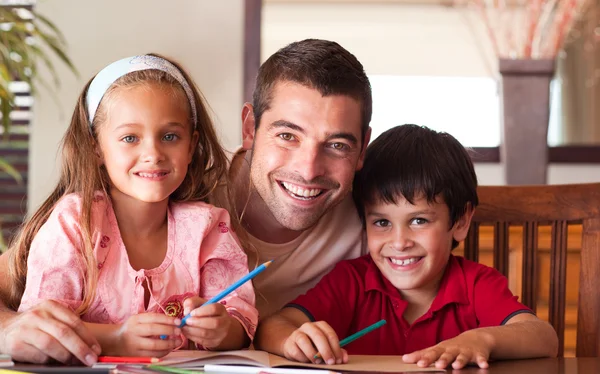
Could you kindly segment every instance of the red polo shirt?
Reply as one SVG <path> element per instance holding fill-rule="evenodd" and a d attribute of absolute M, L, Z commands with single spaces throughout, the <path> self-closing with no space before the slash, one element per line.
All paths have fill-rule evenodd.
<path fill-rule="evenodd" d="M 429 310 L 410 326 L 402 316 L 408 304 L 402 299 L 400 293 L 381 273 L 370 257 L 366 255 L 356 259 L 341 262 L 313 288 L 286 306 L 300 309 L 313 321 L 324 320 L 332 326 L 340 340 L 382 319 L 386 319 L 388 323 L 345 346 L 349 354 L 400 355 L 429 347 L 474 328 L 501 325 L 516 314 L 533 312 L 518 301 L 509 289 L 506 277 L 494 269 L 462 258 L 451 255 L 437 294 Z"/>

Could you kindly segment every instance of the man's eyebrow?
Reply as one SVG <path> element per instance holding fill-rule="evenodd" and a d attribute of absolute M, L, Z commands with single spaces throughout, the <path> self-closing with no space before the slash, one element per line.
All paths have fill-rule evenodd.
<path fill-rule="evenodd" d="M 303 128 L 297 125 L 285 120 L 278 120 L 273 122 L 269 125 L 270 130 L 271 129 L 280 128 L 287 128 L 304 134 L 305 132 Z"/>

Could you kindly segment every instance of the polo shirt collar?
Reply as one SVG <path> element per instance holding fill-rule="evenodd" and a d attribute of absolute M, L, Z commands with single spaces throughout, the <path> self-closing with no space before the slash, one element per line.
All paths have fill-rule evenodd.
<path fill-rule="evenodd" d="M 469 304 L 466 281 L 464 272 L 458 260 L 451 254 L 439 287 L 438 292 L 430 308 L 430 312 L 435 312 L 452 303 L 465 304 Z M 369 255 L 368 267 L 365 276 L 365 291 L 377 291 L 397 299 L 402 299 L 400 293 L 387 278 L 385 278 Z"/>

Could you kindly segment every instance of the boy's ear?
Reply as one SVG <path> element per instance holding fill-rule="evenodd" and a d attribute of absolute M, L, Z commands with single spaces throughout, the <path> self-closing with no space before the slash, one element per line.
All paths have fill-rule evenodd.
<path fill-rule="evenodd" d="M 465 212 L 462 217 L 460 217 L 454 225 L 454 231 L 453 236 L 454 240 L 460 242 L 464 241 L 469 231 L 470 225 L 475 209 L 473 208 L 471 203 L 467 203 L 467 206 Z"/>
<path fill-rule="evenodd" d="M 255 123 L 253 107 L 250 103 L 245 103 L 242 110 L 242 149 L 247 150 L 253 149 L 252 148 L 254 140 L 255 130 Z"/>

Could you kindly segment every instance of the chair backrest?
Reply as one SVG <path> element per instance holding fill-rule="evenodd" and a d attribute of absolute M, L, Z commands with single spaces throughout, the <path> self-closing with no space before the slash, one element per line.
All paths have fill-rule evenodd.
<path fill-rule="evenodd" d="M 535 311 L 537 302 L 538 248 L 538 226 L 551 225 L 551 230 L 549 302 L 548 319 L 559 335 L 559 355 L 563 356 L 564 348 L 566 280 L 567 258 L 567 225 L 576 224 L 582 225 L 582 236 L 578 299 L 576 355 L 580 357 L 591 356 L 600 356 L 600 183 L 590 184 L 523 186 L 479 186 L 478 191 L 480 204 L 476 210 L 467 239 L 464 244 L 465 258 L 478 262 L 479 248 L 479 227 L 484 226 L 493 226 L 494 235 L 493 248 L 493 262 L 496 269 L 508 277 L 509 259 L 509 226 L 521 226 L 523 234 L 522 302 Z"/>

